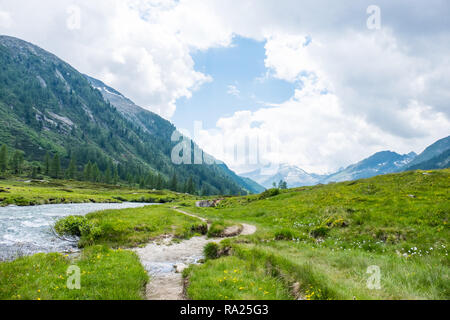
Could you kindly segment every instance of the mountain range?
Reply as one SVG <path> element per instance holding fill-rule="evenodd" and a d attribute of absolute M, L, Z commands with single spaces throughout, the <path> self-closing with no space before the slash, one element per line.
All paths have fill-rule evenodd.
<path fill-rule="evenodd" d="M 0 145 L 4 144 L 10 149 L 23 151 L 26 160 L 33 165 L 40 167 L 48 154 L 60 155 L 62 168 L 68 168 L 71 162 L 76 162 L 76 170 L 80 175 L 91 162 L 104 177 L 115 171 L 119 179 L 131 183 L 139 183 L 145 186 L 156 186 L 156 175 L 164 181 L 163 186 L 168 186 L 171 180 L 176 186 L 187 184 L 191 179 L 196 189 L 203 195 L 218 194 L 231 195 L 261 192 L 282 180 L 287 182 L 288 187 L 306 186 L 366 178 L 378 175 L 408 170 L 446 168 L 450 166 L 450 136 L 438 141 L 418 155 L 411 153 L 403 155 L 390 151 L 379 152 L 368 158 L 328 175 L 320 175 L 307 172 L 298 167 L 284 164 L 274 168 L 263 168 L 238 176 L 224 164 L 201 165 L 174 165 L 171 160 L 171 152 L 176 143 L 171 141 L 171 137 L 176 128 L 172 123 L 139 106 L 118 91 L 99 80 L 79 72 L 74 68 L 54 55 L 34 45 L 19 39 L 7 36 L 0 36 Z M 197 147 L 193 141 L 192 147 Z"/>
<path fill-rule="evenodd" d="M 19 39 L 7 36 L 0 36 L 0 145 L 4 144 L 10 149 L 23 151 L 25 160 L 38 166 L 44 162 L 47 154 L 59 155 L 62 168 L 69 167 L 70 162 L 76 160 L 76 171 L 81 174 L 87 164 L 94 164 L 101 176 L 108 176 L 111 170 L 116 171 L 119 179 L 133 183 L 145 184 L 154 177 L 161 177 L 167 187 L 172 180 L 175 190 L 192 179 L 196 190 L 201 190 L 201 194 L 241 194 L 262 192 L 264 188 L 246 178 L 239 177 L 224 164 L 200 165 L 174 165 L 171 160 L 171 152 L 176 143 L 171 141 L 172 133 L 177 130 L 173 124 L 157 115 L 138 106 L 119 92 L 98 80 L 80 73 L 74 68 L 54 55 L 32 44 Z"/>
<path fill-rule="evenodd" d="M 281 181 L 286 181 L 290 188 L 337 182 L 349 181 L 373 177 L 374 176 L 404 171 L 417 170 L 419 169 L 424 170 L 441 169 L 450 167 L 450 136 L 436 142 L 427 148 L 419 155 L 413 152 L 403 155 L 390 151 L 385 151 L 379 152 L 355 164 L 349 166 L 329 175 L 321 175 L 309 173 L 295 166 L 283 164 L 275 168 L 264 168 L 240 175 L 249 178 L 257 182 L 266 188 L 272 188 L 274 183 L 278 184 Z"/>

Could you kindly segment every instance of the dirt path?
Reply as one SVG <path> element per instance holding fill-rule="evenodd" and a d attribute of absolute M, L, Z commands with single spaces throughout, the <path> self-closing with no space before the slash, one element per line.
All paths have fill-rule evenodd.
<path fill-rule="evenodd" d="M 151 278 L 146 290 L 146 296 L 148 300 L 184 300 L 182 271 L 190 265 L 198 263 L 203 258 L 203 249 L 205 245 L 211 242 L 219 242 L 223 239 L 208 239 L 205 237 L 196 237 L 177 243 L 172 243 L 173 237 L 167 237 L 157 242 L 150 243 L 146 247 L 134 249 Z M 257 229 L 254 225 L 243 224 L 243 230 L 240 235 L 251 235 L 255 233 Z M 173 207 L 173 210 L 191 217 L 199 219 L 204 222 L 208 221 L 205 219 L 178 209 Z"/>
<path fill-rule="evenodd" d="M 200 220 L 203 222 L 207 223 L 209 221 L 206 219 L 198 216 L 181 210 L 175 207 L 174 207 L 171 209 L 180 213 Z"/>

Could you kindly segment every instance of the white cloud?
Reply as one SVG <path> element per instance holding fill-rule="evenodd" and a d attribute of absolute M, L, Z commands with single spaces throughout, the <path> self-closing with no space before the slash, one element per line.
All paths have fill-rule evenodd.
<path fill-rule="evenodd" d="M 400 115 L 408 118 L 413 129 L 429 133 L 417 138 L 407 139 L 391 134 L 370 123 L 362 116 L 348 114 L 344 111 L 340 99 L 333 93 L 322 94 L 322 88 L 307 80 L 303 90 L 297 90 L 293 98 L 276 107 L 260 109 L 254 112 L 246 111 L 236 112 L 232 117 L 220 119 L 217 124 L 218 131 L 211 132 L 204 130 L 195 138 L 206 151 L 218 156 L 238 172 L 249 171 L 262 164 L 273 163 L 286 163 L 299 166 L 311 172 L 326 173 L 360 160 L 376 152 L 388 149 L 409 154 L 410 150 L 420 150 L 423 146 L 433 142 L 430 137 L 442 137 L 448 134 L 450 123 L 444 114 L 430 112 L 431 107 L 420 105 L 413 100 L 405 110 L 400 111 Z M 263 145 L 258 163 L 254 161 L 244 153 L 235 152 L 238 150 L 244 150 L 259 138 L 261 140 L 270 139 L 271 149 Z"/>
<path fill-rule="evenodd" d="M 167 14 L 177 2 L 171 1 L 98 0 L 94 1 L 82 0 L 76 2 L 80 17 L 74 16 L 73 1 L 50 0 L 37 2 L 21 1 L 0 1 L 0 8 L 6 8 L 15 14 L 15 28 L 8 31 L 8 34 L 33 42 L 54 53 L 81 71 L 102 80 L 131 98 L 139 105 L 169 118 L 175 113 L 177 99 L 184 97 L 190 98 L 193 91 L 204 83 L 212 80 L 208 75 L 195 71 L 190 52 L 192 44 L 181 36 L 178 29 L 173 28 L 172 19 L 177 18 Z M 153 15 L 145 15 L 145 9 L 151 6 Z"/>
<path fill-rule="evenodd" d="M 0 10 L 0 30 L 3 29 L 7 29 L 11 28 L 13 22 L 12 19 L 11 14 L 8 12 Z"/>
<path fill-rule="evenodd" d="M 264 153 L 267 160 L 292 163 L 313 171 L 328 171 L 360 159 L 376 151 L 390 149 L 401 152 L 420 151 L 428 144 L 449 134 L 450 66 L 450 33 L 447 14 L 450 4 L 441 0 L 420 2 L 380 0 L 377 4 L 381 8 L 382 28 L 377 32 L 366 28 L 367 10 L 372 1 L 343 1 L 252 0 L 117 0 L 75 1 L 80 11 L 80 28 L 66 28 L 68 16 L 67 9 L 75 3 L 71 0 L 24 1 L 0 0 L 0 27 L 5 33 L 31 41 L 60 56 L 81 71 L 105 81 L 139 104 L 168 118 L 175 112 L 177 100 L 183 97 L 189 98 L 198 87 L 213 79 L 195 69 L 192 53 L 210 48 L 231 46 L 234 34 L 265 42 L 267 75 L 294 83 L 297 88 L 289 101 L 253 112 L 243 110 L 228 118 L 219 119 L 215 133 L 203 129 L 199 144 L 220 158 L 219 154 L 209 150 L 221 145 L 214 138 L 227 137 L 227 141 L 233 141 L 233 137 L 248 136 L 250 140 L 257 136 L 270 137 L 279 150 Z M 229 148 L 222 158 L 233 164 L 233 151 Z M 229 94 L 238 94 L 239 89 L 231 85 L 228 89 Z M 240 163 L 232 168 L 244 168 Z"/>
<path fill-rule="evenodd" d="M 240 95 L 240 90 L 236 87 L 238 86 L 233 85 L 229 85 L 228 87 L 227 94 L 237 97 Z"/>

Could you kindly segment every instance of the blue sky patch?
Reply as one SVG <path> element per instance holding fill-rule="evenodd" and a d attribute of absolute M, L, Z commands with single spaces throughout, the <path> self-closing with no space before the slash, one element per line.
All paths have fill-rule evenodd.
<path fill-rule="evenodd" d="M 265 43 L 241 37 L 235 37 L 232 46 L 227 48 L 213 48 L 206 51 L 199 51 L 193 54 L 196 70 L 211 76 L 213 81 L 205 84 L 198 90 L 194 92 L 191 99 L 183 98 L 177 101 L 177 109 L 172 119 L 177 127 L 187 129 L 192 132 L 194 120 L 202 120 L 205 128 L 215 127 L 217 120 L 222 117 L 232 116 L 236 111 L 245 110 L 255 111 L 271 103 L 281 103 L 292 97 L 294 93 L 295 85 L 291 83 L 271 77 L 264 63 L 265 57 Z"/>

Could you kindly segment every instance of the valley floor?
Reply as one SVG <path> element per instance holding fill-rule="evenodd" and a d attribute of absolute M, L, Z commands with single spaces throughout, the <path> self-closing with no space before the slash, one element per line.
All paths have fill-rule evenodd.
<path fill-rule="evenodd" d="M 81 257 L 67 257 L 53 254 L 28 257 L 0 264 L 0 299 L 130 299 L 145 298 L 146 273 L 135 252 L 144 252 L 147 245 L 170 234 L 175 244 L 206 233 L 208 223 L 210 236 L 223 233 L 232 226 L 247 225 L 257 226 L 257 231 L 220 241 L 216 247 L 209 246 L 205 263 L 191 265 L 183 271 L 186 298 L 197 300 L 282 299 L 326 300 L 381 299 L 450 299 L 450 261 L 448 255 L 450 232 L 448 224 L 450 209 L 450 170 L 435 171 L 418 171 L 382 176 L 364 180 L 286 190 L 271 190 L 259 195 L 225 198 L 216 208 L 197 208 L 193 197 L 179 199 L 163 206 L 100 212 L 88 215 L 86 219 L 96 232 L 82 235 L 81 242 L 85 247 Z M 79 264 L 82 270 L 82 289 L 77 292 L 65 290 L 65 268 L 72 263 Z M 175 205 L 183 212 L 202 217 L 203 221 L 174 210 Z M 120 283 L 113 282 L 115 275 L 120 275 Z M 98 290 L 99 283 L 106 289 Z"/>

